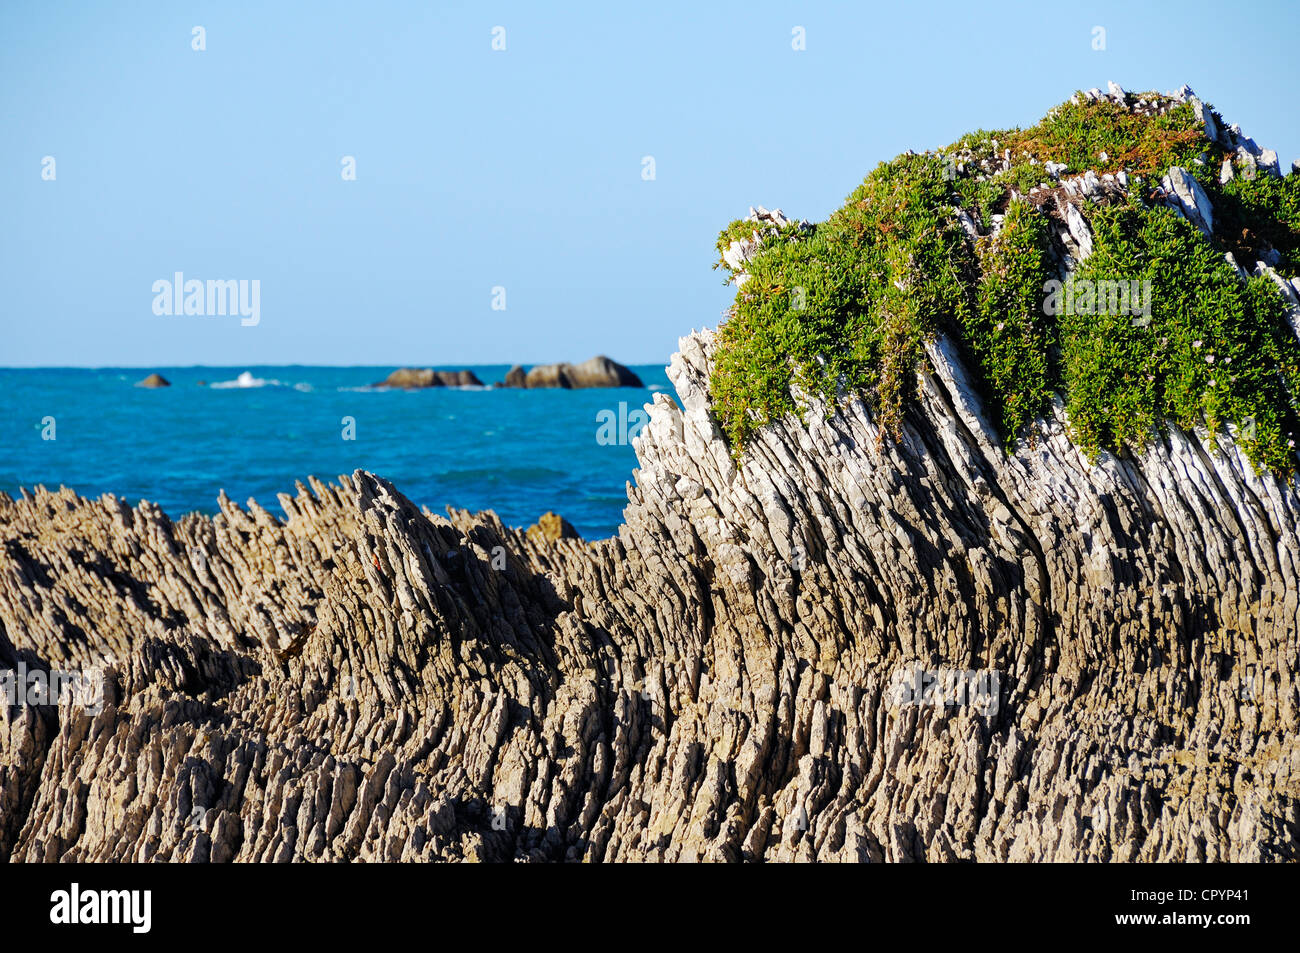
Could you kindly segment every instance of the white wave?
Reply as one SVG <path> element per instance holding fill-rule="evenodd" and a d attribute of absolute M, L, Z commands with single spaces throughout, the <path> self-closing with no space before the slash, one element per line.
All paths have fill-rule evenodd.
<path fill-rule="evenodd" d="M 275 379 L 255 377 L 251 372 L 244 371 L 233 380 L 213 382 L 210 387 L 216 389 L 247 389 L 269 387 L 290 387 L 301 392 L 309 392 L 313 390 L 312 385 L 306 382 L 301 382 L 293 384 Z"/>
<path fill-rule="evenodd" d="M 251 372 L 244 371 L 235 380 L 214 382 L 209 386 L 215 389 L 240 388 L 258 388 L 266 386 L 280 386 L 280 381 L 259 378 L 255 377 Z"/>

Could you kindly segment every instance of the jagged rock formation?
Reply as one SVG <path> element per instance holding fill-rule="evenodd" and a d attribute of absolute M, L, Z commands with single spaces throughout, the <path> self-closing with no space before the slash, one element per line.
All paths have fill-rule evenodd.
<path fill-rule="evenodd" d="M 418 389 L 432 387 L 451 387 L 484 386 L 482 381 L 471 370 L 451 371 L 439 371 L 431 369 L 399 368 L 393 372 L 383 381 L 372 386 L 405 389 Z"/>
<path fill-rule="evenodd" d="M 172 521 L 153 504 L 81 499 L 67 490 L 0 497 L 0 667 L 76 689 L 0 702 L 0 857 L 16 860 L 1228 860 L 1296 860 L 1300 817 L 1300 595 L 1300 496 L 1295 483 L 1256 469 L 1228 431 L 1169 427 L 1141 451 L 1088 457 L 1070 437 L 1061 400 L 1007 451 L 959 343 L 943 333 L 927 338 L 914 396 L 889 423 L 870 399 L 800 394 L 806 411 L 755 429 L 741 454 L 724 439 L 711 393 L 721 344 L 708 330 L 684 337 L 668 371 L 681 402 L 656 393 L 619 536 L 587 544 L 554 513 L 522 532 L 487 514 L 422 512 L 382 478 L 363 472 L 280 495 L 284 522 L 254 503 Z M 1150 193 L 1208 233 L 1223 219 L 1203 188 L 1212 174 L 1280 176 L 1279 162 L 1182 90 L 1176 98 L 1234 160 L 1225 167 L 1168 165 Z M 1127 172 L 1075 174 L 1049 160 L 1025 197 L 1048 216 L 1066 271 L 1094 254 L 1088 210 L 1132 195 Z M 806 228 L 760 206 L 718 245 L 739 286 L 765 243 Z M 1254 235 L 1236 246 L 1244 265 L 1276 284 L 1300 333 L 1300 283 L 1276 271 L 1278 251 Z M 1170 108 L 1112 87 L 1083 94 L 1142 112 Z M 960 214 L 972 241 L 998 233 L 1006 216 Z M 956 156 L 993 174 L 1010 172 L 1010 151 Z"/>
<path fill-rule="evenodd" d="M 161 375 L 155 372 L 150 374 L 145 378 L 138 382 L 136 386 L 147 388 L 163 388 L 171 386 L 170 382 Z"/>
<path fill-rule="evenodd" d="M 365 472 L 280 497 L 288 520 L 221 500 L 221 515 L 171 521 L 155 506 L 41 491 L 0 501 L 0 664 L 80 671 L 103 665 L 109 686 L 98 714 L 74 707 L 0 706 L 0 854 L 15 860 L 563 859 L 1294 860 L 1300 796 L 1296 669 L 1300 502 L 1293 487 L 1256 475 L 1230 441 L 1175 431 L 1141 458 L 1087 462 L 1065 437 L 1059 412 L 1031 446 L 1005 457 L 961 365 L 940 339 L 899 442 L 885 441 L 863 403 L 766 427 L 738 469 L 708 412 L 709 332 L 685 338 L 670 370 L 683 406 L 659 393 L 637 448 L 641 465 L 619 537 L 589 544 L 508 530 L 491 514 L 421 512 L 389 484 Z M 994 705 L 944 705 L 897 690 L 919 667 L 998 672 Z"/>

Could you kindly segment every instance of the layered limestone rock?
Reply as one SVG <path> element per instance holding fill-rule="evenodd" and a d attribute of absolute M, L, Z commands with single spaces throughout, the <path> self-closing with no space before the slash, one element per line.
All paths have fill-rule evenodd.
<path fill-rule="evenodd" d="M 861 401 L 771 424 L 736 464 L 709 414 L 710 332 L 685 337 L 669 371 L 682 404 L 656 394 L 619 536 L 591 543 L 508 529 L 492 514 L 422 512 L 384 480 L 364 472 L 281 495 L 283 522 L 254 503 L 172 521 L 154 505 L 82 499 L 65 490 L 0 497 L 0 667 L 104 674 L 101 702 L 0 706 L 0 856 L 15 860 L 1171 860 L 1295 860 L 1300 794 L 1296 675 L 1300 503 L 1294 486 L 1256 475 L 1231 440 L 1175 430 L 1139 456 L 1087 461 L 1065 436 L 1060 408 L 1013 456 L 1005 455 L 951 343 L 937 339 L 898 440 L 885 437 Z"/>

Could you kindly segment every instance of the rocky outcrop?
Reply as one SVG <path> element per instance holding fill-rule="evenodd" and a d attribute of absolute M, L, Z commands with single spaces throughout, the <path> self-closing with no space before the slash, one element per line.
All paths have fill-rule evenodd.
<path fill-rule="evenodd" d="M 637 375 L 628 368 L 602 355 L 598 355 L 577 365 L 564 363 L 535 366 L 525 373 L 520 365 L 515 365 L 508 373 L 504 383 L 504 387 L 549 388 L 571 388 L 644 387 L 643 383 Z"/>
<path fill-rule="evenodd" d="M 1193 175 L 1186 170 L 1178 167 L 1172 167 L 1163 178 L 1162 187 L 1169 197 L 1170 201 L 1191 223 L 1195 225 L 1208 237 L 1214 235 L 1213 214 L 1208 197 Z"/>
<path fill-rule="evenodd" d="M 401 368 L 391 373 L 385 380 L 372 386 L 400 389 L 416 389 L 432 387 L 479 387 L 484 386 L 481 380 L 470 370 L 452 371 L 442 371 L 429 369 Z"/>
<path fill-rule="evenodd" d="M 529 527 L 525 533 L 534 540 L 556 541 L 562 539 L 580 539 L 579 534 L 573 526 L 561 516 L 553 512 L 547 512 L 540 517 L 537 523 Z"/>
<path fill-rule="evenodd" d="M 162 388 L 171 386 L 170 382 L 161 375 L 155 372 L 138 382 L 136 386 L 147 388 Z"/>
<path fill-rule="evenodd" d="M 1230 439 L 1174 429 L 1140 456 L 1087 461 L 1069 441 L 1060 407 L 1014 455 L 1005 454 L 952 344 L 938 338 L 897 441 L 886 437 L 861 401 L 764 427 L 737 464 L 711 418 L 707 384 L 714 338 L 705 331 L 684 339 L 669 371 L 682 404 L 656 393 L 620 535 L 592 543 L 509 529 L 490 513 L 420 511 L 387 482 L 363 471 L 279 497 L 286 519 L 220 498 L 220 514 L 171 520 L 154 505 L 40 490 L 0 502 L 0 667 L 104 674 L 101 705 L 0 706 L 0 855 L 15 860 L 1204 860 L 1295 860 L 1300 810 L 1297 661 L 1300 500 L 1294 486 L 1256 475 Z"/>
<path fill-rule="evenodd" d="M 526 373 L 524 386 L 528 388 L 571 388 L 573 385 L 567 373 L 568 368 L 572 365 L 563 364 L 536 365 Z"/>
<path fill-rule="evenodd" d="M 586 543 L 554 512 L 520 532 L 489 513 L 421 511 L 384 479 L 363 471 L 278 497 L 286 518 L 221 497 L 219 515 L 169 519 L 156 505 L 43 490 L 0 499 L 0 668 L 21 674 L 0 710 L 0 857 L 14 860 L 337 861 L 455 860 L 1296 861 L 1300 827 L 1300 499 L 1295 482 L 1257 474 L 1229 432 L 1169 428 L 1140 452 L 1088 460 L 1072 441 L 1060 402 L 1007 452 L 953 340 L 931 337 L 915 391 L 891 436 L 865 400 L 819 403 L 758 429 L 738 459 L 718 429 L 709 391 L 716 341 L 708 330 L 684 337 L 668 371 L 680 401 L 656 393 L 618 537 Z M 1067 263 L 1087 260 L 1097 238 L 1079 204 L 1126 201 L 1128 173 L 1069 175 L 1050 162 L 1029 200 L 1047 204 Z M 1207 229 L 1216 221 L 1205 186 L 1222 168 L 1172 167 L 1152 196 Z M 1180 90 L 1233 160 L 1231 174 L 1275 174 L 1276 160 Z M 738 283 L 760 243 L 796 223 L 759 208 L 723 254 Z M 1284 295 L 1300 335 L 1300 283 L 1275 271 L 1267 248 L 1250 245 L 1238 273 L 1268 276 Z M 570 366 L 556 364 L 537 379 L 574 387 Z M 1082 94 L 1127 103 L 1124 90 Z M 1167 106 L 1138 98 L 1134 110 Z"/>
<path fill-rule="evenodd" d="M 754 223 L 754 228 L 749 236 L 733 239 L 721 254 L 721 260 L 732 271 L 727 283 L 735 283 L 738 288 L 743 286 L 749 277 L 746 266 L 761 246 L 764 239 L 796 224 L 785 216 L 781 209 L 769 210 L 761 206 L 750 207 L 745 221 Z M 802 231 L 811 231 L 811 224 L 804 219 L 796 225 Z"/>

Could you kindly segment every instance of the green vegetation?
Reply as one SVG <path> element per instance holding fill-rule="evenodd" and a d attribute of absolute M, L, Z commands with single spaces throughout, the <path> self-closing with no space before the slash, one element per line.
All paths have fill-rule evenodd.
<path fill-rule="evenodd" d="M 1157 175 L 1173 165 L 1187 165 L 1210 145 L 1189 104 L 1177 104 L 1162 115 L 1147 116 L 1108 100 L 1092 101 L 1077 96 L 1050 112 L 1040 123 L 1029 129 L 1012 133 L 1006 142 L 1014 157 L 1031 156 L 1041 161 L 1064 162 L 1071 173 L 1094 169 L 1099 174 L 1123 170 L 1145 176 Z"/>
<path fill-rule="evenodd" d="M 1052 394 L 1059 386 L 1059 372 L 1053 359 L 1058 329 L 1043 311 L 1044 286 L 1053 274 L 1047 251 L 1048 219 L 1027 203 L 1018 200 L 1009 207 L 1002 229 L 995 235 L 980 239 L 978 246 L 981 270 L 977 309 L 963 328 L 963 337 L 985 379 L 991 403 L 1010 447 L 1024 426 L 1047 410 Z"/>
<path fill-rule="evenodd" d="M 1226 422 L 1254 422 L 1254 436 L 1243 435 L 1242 445 L 1256 463 L 1278 472 L 1289 472 L 1295 464 L 1288 443 L 1296 431 L 1295 395 L 1300 394 L 1300 346 L 1284 320 L 1282 300 L 1267 277 L 1244 282 L 1196 228 L 1166 207 L 1148 208 L 1136 203 L 1094 210 L 1094 252 L 1076 272 L 1076 280 L 1151 281 L 1149 324 L 1127 315 L 1083 314 L 1069 308 L 1062 318 L 1064 381 L 1070 421 L 1080 446 L 1088 452 L 1143 444 L 1158 432 L 1164 418 L 1188 428 L 1204 421 L 1214 432 Z"/>
<path fill-rule="evenodd" d="M 986 230 L 992 227 L 992 215 L 999 211 L 1006 197 L 1007 190 L 1003 183 L 994 179 L 987 179 L 965 176 L 954 180 L 953 187 L 957 204 L 968 212 L 981 229 Z"/>
<path fill-rule="evenodd" d="M 732 241 L 752 239 L 754 232 L 758 230 L 761 234 L 762 228 L 758 223 L 743 219 L 736 219 L 725 226 L 719 234 L 716 246 L 719 256 L 713 265 L 714 269 L 727 267 L 721 255 L 728 248 Z"/>
<path fill-rule="evenodd" d="M 828 221 L 803 236 L 789 230 L 764 247 L 749 264 L 749 277 L 737 295 L 732 315 L 720 328 L 721 346 L 712 381 L 712 391 L 724 430 L 738 449 L 758 426 L 795 410 L 790 385 L 831 397 L 852 391 L 870 395 L 885 426 L 896 431 L 905 405 L 912 392 L 925 338 L 972 306 L 971 280 L 975 272 L 974 256 L 952 214 L 943 163 L 935 156 L 905 155 L 879 166 Z"/>
<path fill-rule="evenodd" d="M 1135 188 L 1129 199 L 1080 206 L 1094 233 L 1094 252 L 1072 273 L 1075 283 L 1121 296 L 1102 308 L 1088 295 L 1063 295 L 1047 308 L 1049 281 L 1061 277 L 1051 218 L 1064 207 L 1050 191 L 1029 192 L 1049 180 L 1044 163 L 1063 163 L 1071 170 L 1124 171 L 1154 182 L 1174 163 L 1194 169 L 1196 156 L 1222 157 L 1201 131 L 1190 106 L 1144 94 L 1142 109 L 1075 97 L 1031 129 L 973 133 L 939 153 L 905 155 L 879 165 L 828 220 L 810 230 L 767 228 L 722 328 L 711 386 L 715 414 L 737 455 L 761 425 L 804 409 L 791 392 L 819 396 L 831 406 L 853 394 L 865 398 L 885 433 L 897 436 L 914 393 L 927 339 L 943 332 L 966 351 L 1009 450 L 1058 393 L 1065 399 L 1075 440 L 1089 454 L 1140 447 L 1159 433 L 1166 418 L 1184 426 L 1237 424 L 1242 445 L 1257 468 L 1293 473 L 1300 398 L 1300 345 L 1287 324 L 1281 298 L 1267 277 L 1242 282 L 1223 256 L 1224 250 L 1276 247 L 1288 275 L 1300 270 L 1300 177 L 1237 179 L 1220 188 L 1216 176 L 1197 174 L 1210 191 L 1219 234 L 1211 241 L 1152 195 Z M 737 220 L 719 235 L 718 252 L 759 226 Z M 967 212 L 981 233 L 973 241 L 959 221 L 958 207 Z"/>
<path fill-rule="evenodd" d="M 1239 263 L 1249 268 L 1259 256 L 1262 245 L 1271 245 L 1283 256 L 1277 270 L 1292 276 L 1300 275 L 1300 176 L 1292 175 L 1280 179 L 1269 175 L 1258 174 L 1251 180 L 1239 175 L 1220 187 L 1216 177 L 1208 189 L 1216 218 L 1216 229 L 1221 235 L 1226 247 L 1233 252 Z"/>
<path fill-rule="evenodd" d="M 1025 161 L 1014 165 L 1010 168 L 994 177 L 994 181 L 1016 190 L 1023 195 L 1027 195 L 1033 187 L 1048 184 L 1051 180 L 1043 165 L 1032 161 Z"/>

